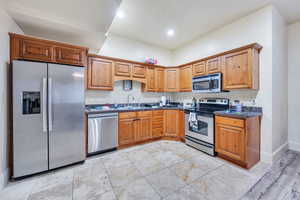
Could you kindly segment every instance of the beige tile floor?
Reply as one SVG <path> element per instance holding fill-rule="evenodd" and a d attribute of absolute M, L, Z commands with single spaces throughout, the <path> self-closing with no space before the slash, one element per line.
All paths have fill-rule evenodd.
<path fill-rule="evenodd" d="M 21 181 L 10 183 L 0 194 L 0 200 L 117 200 L 157 200 L 161 199 L 168 200 L 222 200 L 239 199 L 268 171 L 270 166 L 264 163 L 260 163 L 250 170 L 245 170 L 231 164 L 218 158 L 209 156 L 188 146 L 183 143 L 172 141 L 159 141 L 156 142 L 138 146 L 95 157 L 88 159 L 84 164 L 74 166 L 26 179 Z"/>

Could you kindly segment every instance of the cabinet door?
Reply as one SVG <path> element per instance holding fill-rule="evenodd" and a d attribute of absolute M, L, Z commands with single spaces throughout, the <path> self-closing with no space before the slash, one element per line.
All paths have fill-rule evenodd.
<path fill-rule="evenodd" d="M 201 76 L 206 75 L 206 62 L 204 61 L 197 63 L 193 65 L 193 76 Z"/>
<path fill-rule="evenodd" d="M 131 75 L 131 64 L 127 63 L 116 62 L 115 65 L 115 75 L 118 76 L 130 77 Z"/>
<path fill-rule="evenodd" d="M 236 160 L 243 161 L 245 160 L 245 136 L 244 129 L 242 128 L 230 126 L 225 125 L 216 123 L 216 151 L 231 158 Z"/>
<path fill-rule="evenodd" d="M 184 92 L 188 92 L 192 91 L 192 66 L 185 66 L 187 67 L 182 67 L 180 70 L 180 91 Z"/>
<path fill-rule="evenodd" d="M 177 68 L 172 68 L 170 69 L 166 69 L 165 72 L 165 91 L 168 92 L 178 92 L 179 90 L 179 69 Z"/>
<path fill-rule="evenodd" d="M 50 63 L 53 59 L 53 56 L 54 48 L 46 43 L 36 41 L 26 40 L 21 40 L 20 45 L 20 57 L 22 57 L 24 59 L 34 60 L 41 61 L 39 60 L 45 61 L 49 61 Z"/>
<path fill-rule="evenodd" d="M 88 78 L 87 76 L 88 82 L 88 89 L 101 90 L 113 90 L 113 62 L 111 61 L 98 58 L 94 58 L 90 57 L 89 59 L 88 70 Z"/>
<path fill-rule="evenodd" d="M 136 141 L 142 141 L 147 140 L 152 138 L 152 118 L 150 117 L 142 117 L 137 120 L 137 127 L 135 135 Z"/>
<path fill-rule="evenodd" d="M 156 90 L 155 85 L 155 69 L 153 68 L 149 68 L 151 67 L 147 68 L 147 80 L 146 87 L 146 91 L 150 92 L 154 92 Z"/>
<path fill-rule="evenodd" d="M 165 110 L 165 120 L 164 127 L 165 131 L 164 131 L 166 136 L 177 137 L 179 132 L 179 126 L 178 128 L 179 122 L 179 112 L 176 110 Z"/>
<path fill-rule="evenodd" d="M 206 61 L 206 68 L 207 74 L 209 74 L 221 72 L 221 57 L 217 57 L 217 58 L 210 59 Z"/>
<path fill-rule="evenodd" d="M 162 68 L 155 68 L 155 87 L 157 92 L 163 92 L 164 90 L 164 80 L 165 70 Z"/>
<path fill-rule="evenodd" d="M 61 63 L 73 65 L 86 66 L 87 59 L 86 55 L 86 51 L 82 49 L 71 48 L 65 47 L 56 47 L 55 50 L 55 54 L 56 62 Z"/>
<path fill-rule="evenodd" d="M 152 136 L 153 138 L 162 137 L 164 134 L 164 110 L 155 110 L 154 112 L 153 110 L 152 125 Z"/>
<path fill-rule="evenodd" d="M 244 50 L 246 51 L 241 51 L 236 53 L 228 54 L 230 55 L 225 55 L 224 59 L 224 89 L 243 89 L 248 88 L 250 89 L 252 85 L 252 76 L 250 66 L 248 61 L 250 60 L 249 58 L 250 50 Z"/>
<path fill-rule="evenodd" d="M 137 65 L 133 65 L 132 68 L 132 76 L 136 78 L 146 78 L 146 68 L 145 66 Z"/>
<path fill-rule="evenodd" d="M 119 121 L 119 143 L 120 147 L 122 145 L 131 144 L 135 142 L 135 131 L 136 127 L 134 119 L 123 119 Z"/>

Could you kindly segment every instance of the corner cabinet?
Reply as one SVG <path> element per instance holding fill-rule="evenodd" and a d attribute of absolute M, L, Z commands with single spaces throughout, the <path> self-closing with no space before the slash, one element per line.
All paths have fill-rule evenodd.
<path fill-rule="evenodd" d="M 260 158 L 260 116 L 243 119 L 238 119 L 229 117 L 217 116 L 216 115 L 215 122 L 216 151 L 220 157 L 233 162 L 241 166 L 246 168 L 250 168 L 258 162 L 259 162 Z"/>
<path fill-rule="evenodd" d="M 113 90 L 114 83 L 113 80 L 113 69 L 114 69 L 113 65 L 114 63 L 112 61 L 99 58 L 95 57 L 89 57 L 88 61 L 87 76 L 87 89 L 98 90 Z"/>
<path fill-rule="evenodd" d="M 11 60 L 16 60 L 20 59 L 25 60 L 46 62 L 72 65 L 81 66 L 87 66 L 87 58 L 88 48 L 52 41 L 32 37 L 11 33 L 10 34 Z"/>
<path fill-rule="evenodd" d="M 179 85 L 180 73 L 179 68 L 166 68 L 165 71 L 165 86 L 164 91 L 167 92 L 179 92 L 180 88 Z"/>
<path fill-rule="evenodd" d="M 191 92 L 192 90 L 192 66 L 184 66 L 186 67 L 181 67 L 180 70 L 180 91 L 183 92 Z"/>

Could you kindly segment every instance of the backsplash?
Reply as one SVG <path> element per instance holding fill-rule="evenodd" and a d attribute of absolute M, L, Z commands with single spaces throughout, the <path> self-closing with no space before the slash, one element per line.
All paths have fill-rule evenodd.
<path fill-rule="evenodd" d="M 215 98 L 227 98 L 231 100 L 231 102 L 235 100 L 239 100 L 246 106 L 257 106 L 256 97 L 257 99 L 257 91 L 253 91 L 247 90 L 249 91 L 235 91 L 219 93 L 199 93 L 197 94 L 189 92 L 179 93 L 177 93 L 173 94 L 172 98 L 176 101 L 185 103 L 192 102 L 192 98 L 195 97 L 197 100 L 201 98 L 210 98 L 208 97 Z"/>
<path fill-rule="evenodd" d="M 192 101 L 193 96 L 198 100 L 200 98 L 205 98 L 209 97 L 218 98 L 228 98 L 232 101 L 235 100 L 239 100 L 246 106 L 259 106 L 256 101 L 257 97 L 257 91 L 235 91 L 220 93 L 204 93 L 196 94 L 191 92 L 173 93 L 161 93 L 141 92 L 141 83 L 133 81 L 133 86 L 132 90 L 128 91 L 123 91 L 123 82 L 118 80 L 115 84 L 113 91 L 96 91 L 92 90 L 86 91 L 86 101 L 85 99 L 86 104 L 107 104 L 124 103 L 128 103 L 128 94 L 135 98 L 134 102 L 130 101 L 132 103 L 156 103 L 160 101 L 160 97 L 164 95 L 170 97 L 172 101 L 187 103 Z"/>
<path fill-rule="evenodd" d="M 148 103 L 159 102 L 162 95 L 171 95 L 168 93 L 156 93 L 142 92 L 141 89 L 141 83 L 134 81 L 133 82 L 133 86 L 132 90 L 128 91 L 124 91 L 123 88 L 123 83 L 122 81 L 118 81 L 116 82 L 115 83 L 114 90 L 112 91 L 96 91 L 92 90 L 86 91 L 86 101 L 85 99 L 86 104 L 105 104 L 110 103 L 108 104 L 121 103 L 128 103 L 128 95 L 132 95 L 135 99 L 134 103 L 143 103 L 147 102 Z"/>

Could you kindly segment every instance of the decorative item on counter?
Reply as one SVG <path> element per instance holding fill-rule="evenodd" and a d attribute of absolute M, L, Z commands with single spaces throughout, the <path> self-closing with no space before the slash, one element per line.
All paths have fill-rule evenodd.
<path fill-rule="evenodd" d="M 238 100 L 234 100 L 234 105 L 236 109 L 236 112 L 242 112 L 242 103 Z"/>
<path fill-rule="evenodd" d="M 158 62 L 156 58 L 147 57 L 145 61 L 145 63 L 150 64 L 157 64 Z"/>
<path fill-rule="evenodd" d="M 192 107 L 196 108 L 197 106 L 197 101 L 195 97 L 193 97 L 192 100 Z"/>

